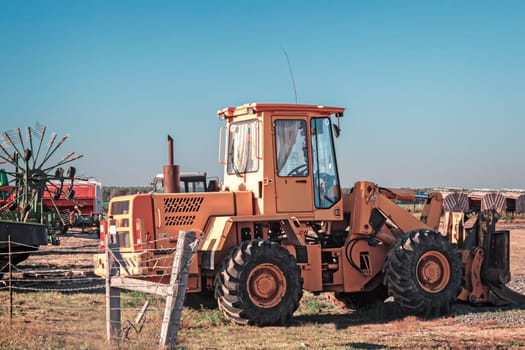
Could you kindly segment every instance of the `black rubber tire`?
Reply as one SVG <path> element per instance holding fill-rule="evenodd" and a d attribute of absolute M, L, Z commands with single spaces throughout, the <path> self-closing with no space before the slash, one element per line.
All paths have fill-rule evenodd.
<path fill-rule="evenodd" d="M 0 259 L 0 281 L 3 277 L 5 272 L 7 272 L 9 268 L 9 263 L 8 259 L 4 258 Z"/>
<path fill-rule="evenodd" d="M 287 322 L 298 307 L 302 294 L 302 280 L 299 268 L 294 257 L 284 248 L 275 242 L 259 240 L 244 241 L 232 250 L 221 266 L 215 280 L 215 295 L 219 307 L 227 318 L 235 323 L 261 326 L 282 325 Z M 259 301 L 253 295 L 253 286 L 258 286 L 257 281 L 260 272 L 264 277 L 259 281 L 262 285 L 271 280 L 273 271 L 281 280 L 281 285 L 276 288 L 269 288 L 267 306 L 265 301 Z M 263 289 L 262 293 L 266 293 L 267 289 Z"/>
<path fill-rule="evenodd" d="M 452 244 L 448 238 L 435 231 L 425 229 L 421 229 L 406 233 L 395 241 L 387 253 L 384 272 L 389 295 L 392 295 L 403 311 L 410 314 L 430 318 L 448 314 L 456 300 L 461 287 L 462 279 L 462 267 L 459 250 Z M 442 258 L 443 265 L 447 271 L 448 277 L 443 277 L 441 281 L 437 278 L 440 287 L 433 291 L 424 288 L 418 277 L 418 263 L 429 254 Z M 446 274 L 437 274 L 441 276 Z"/>
<path fill-rule="evenodd" d="M 15 266 L 21 262 L 26 260 L 29 256 L 29 253 L 18 253 L 14 252 L 13 256 L 11 260 L 12 265 Z M 4 256 L 0 261 L 0 279 L 2 279 L 4 275 L 5 274 L 9 272 L 9 260 L 8 258 Z"/>
<path fill-rule="evenodd" d="M 26 252 L 27 253 L 15 253 L 13 256 L 12 260 L 12 264 L 15 266 L 20 263 L 28 259 L 30 254 Z"/>

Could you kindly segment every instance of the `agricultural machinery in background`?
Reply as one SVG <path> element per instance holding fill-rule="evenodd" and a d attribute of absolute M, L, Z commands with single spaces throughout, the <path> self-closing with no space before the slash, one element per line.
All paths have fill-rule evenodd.
<path fill-rule="evenodd" d="M 76 169 L 70 165 L 65 171 L 64 167 L 83 156 L 71 151 L 60 158 L 59 153 L 69 135 L 60 138 L 56 133 L 48 133 L 47 127 L 38 124 L 34 127 L 28 127 L 23 131 L 19 128 L 1 133 L 0 141 L 0 269 L 4 269 L 7 261 L 7 253 L 11 248 L 11 252 L 24 252 L 13 256 L 11 263 L 15 264 L 24 260 L 28 257 L 31 250 L 37 250 L 38 246 L 50 243 L 58 244 L 59 240 L 55 234 L 66 232 L 67 228 L 77 223 L 78 217 L 82 212 L 82 204 L 76 200 Z M 77 208 L 71 208 L 71 203 L 75 203 Z M 64 203 L 68 203 L 70 207 L 65 208 Z"/>
<path fill-rule="evenodd" d="M 84 233 L 98 233 L 100 225 L 100 221 L 103 215 L 102 200 L 102 185 L 100 181 L 90 178 L 76 178 L 73 184 L 67 183 L 62 184 L 62 193 L 74 193 L 74 198 L 69 198 L 66 196 L 62 196 L 57 199 L 53 192 L 44 192 L 43 201 L 44 211 L 51 214 L 49 224 L 54 233 L 67 233 L 70 228 L 80 229 Z M 53 181 L 54 184 L 60 186 L 60 183 Z"/>

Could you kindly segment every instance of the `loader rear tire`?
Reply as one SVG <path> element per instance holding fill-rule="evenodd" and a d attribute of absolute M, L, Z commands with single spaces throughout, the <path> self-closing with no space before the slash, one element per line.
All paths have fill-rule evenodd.
<path fill-rule="evenodd" d="M 285 249 L 275 242 L 258 240 L 244 242 L 239 246 L 233 249 L 223 263 L 215 281 L 215 295 L 219 307 L 227 318 L 236 323 L 262 326 L 281 325 L 287 322 L 298 307 L 302 294 L 302 280 L 299 268 L 294 257 Z"/>
<path fill-rule="evenodd" d="M 393 296 L 404 311 L 412 314 L 429 318 L 443 315 L 449 313 L 452 305 L 455 301 L 461 287 L 462 275 L 462 266 L 459 252 L 449 239 L 438 232 L 424 229 L 409 232 L 400 237 L 391 247 L 387 254 L 385 265 L 385 283 L 388 288 L 388 293 Z"/>

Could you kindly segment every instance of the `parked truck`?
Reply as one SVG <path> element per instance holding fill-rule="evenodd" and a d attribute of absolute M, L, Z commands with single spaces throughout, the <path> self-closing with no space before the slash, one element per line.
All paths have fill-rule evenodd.
<path fill-rule="evenodd" d="M 344 108 L 313 105 L 258 103 L 220 109 L 217 116 L 226 124 L 220 131 L 219 161 L 224 165 L 224 182 L 219 192 L 143 194 L 111 198 L 108 221 L 103 225 L 119 242 L 121 255 L 127 266 L 119 272 L 137 278 L 152 279 L 169 274 L 178 235 L 183 230 L 193 230 L 201 241 L 191 263 L 187 293 L 212 291 L 219 307 L 228 319 L 240 324 L 272 325 L 285 323 L 297 308 L 304 290 L 315 293 L 334 292 L 338 297 L 371 301 L 391 295 L 406 312 L 424 316 L 447 314 L 457 299 L 477 304 L 523 302 L 523 298 L 504 286 L 509 280 L 509 231 L 495 231 L 496 214 L 492 212 L 481 213 L 474 224 L 460 232 L 439 232 L 443 200 L 440 193 L 430 194 L 420 219 L 395 204 L 396 193 L 369 181 L 356 182 L 348 195 L 342 191 L 334 141 L 340 134 Z M 96 274 L 105 275 L 105 254 L 98 254 L 94 259 Z M 342 153 L 340 161 L 349 162 Z"/>

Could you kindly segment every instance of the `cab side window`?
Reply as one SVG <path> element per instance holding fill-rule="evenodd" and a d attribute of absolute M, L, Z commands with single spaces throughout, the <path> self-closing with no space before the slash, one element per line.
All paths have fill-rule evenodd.
<path fill-rule="evenodd" d="M 274 121 L 275 135 L 277 176 L 286 177 L 303 177 L 309 175 L 308 148 L 306 138 L 306 121 L 302 120 L 289 120 L 282 119 Z"/>
<path fill-rule="evenodd" d="M 257 156 L 258 140 L 258 134 L 257 121 L 255 120 L 241 122 L 230 124 L 229 133 L 228 160 L 227 170 L 229 174 L 235 174 L 238 176 L 241 174 L 258 171 L 259 163 Z"/>

